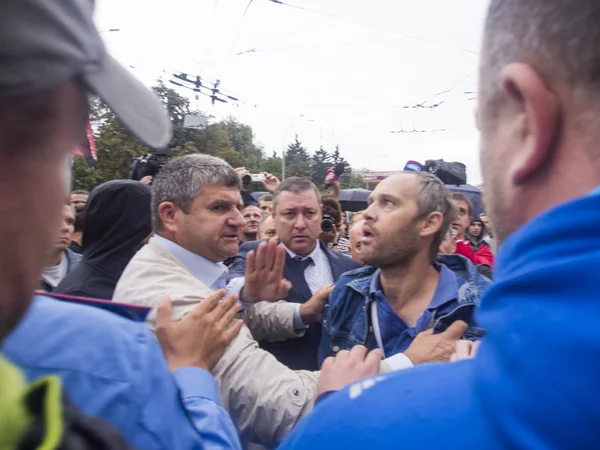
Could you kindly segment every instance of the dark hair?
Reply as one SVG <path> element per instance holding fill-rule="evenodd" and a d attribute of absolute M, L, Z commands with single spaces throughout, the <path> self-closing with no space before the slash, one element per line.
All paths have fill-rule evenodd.
<path fill-rule="evenodd" d="M 274 198 L 272 194 L 264 194 L 258 199 L 258 203 L 262 202 L 263 201 L 273 201 L 273 197 Z"/>
<path fill-rule="evenodd" d="M 472 217 L 472 210 L 473 208 L 471 200 L 463 194 L 454 192 L 456 193 L 452 193 L 452 199 L 465 202 L 468 206 L 468 213 L 469 217 Z"/>
<path fill-rule="evenodd" d="M 333 197 L 322 197 L 323 215 L 329 215 L 334 222 L 339 232 L 342 224 L 342 211 L 341 206 L 338 200 Z"/>
<path fill-rule="evenodd" d="M 275 210 L 277 206 L 280 195 L 284 192 L 301 193 L 301 192 L 312 191 L 314 192 L 320 205 L 322 203 L 321 194 L 316 185 L 309 180 L 297 177 L 292 177 L 286 179 L 280 183 L 275 192 L 273 200 L 273 209 Z"/>

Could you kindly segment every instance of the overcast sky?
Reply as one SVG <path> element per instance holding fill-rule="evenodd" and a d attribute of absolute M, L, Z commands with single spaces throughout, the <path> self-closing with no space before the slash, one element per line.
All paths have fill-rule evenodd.
<path fill-rule="evenodd" d="M 283 2 L 316 11 L 312 12 L 263 0 L 253 0 L 244 16 L 249 0 L 99 0 L 96 19 L 99 31 L 117 28 L 122 31 L 102 33 L 110 53 L 126 66 L 134 66 L 133 73 L 150 87 L 161 75 L 167 83 L 171 73 L 182 71 L 209 81 L 221 80 L 221 87 L 241 99 L 239 104 L 218 104 L 213 107 L 206 96 L 195 101 L 193 92 L 172 86 L 192 101 L 192 106 L 219 119 L 231 116 L 253 127 L 256 142 L 263 146 L 267 154 L 278 152 L 298 134 L 311 153 L 323 146 L 330 151 L 338 143 L 343 155 L 354 167 L 375 170 L 400 170 L 407 160 L 442 159 L 467 163 L 469 183 L 477 185 L 481 181 L 478 158 L 478 137 L 474 117 L 476 91 L 480 41 L 487 0 L 464 0 L 453 2 L 441 0 L 291 0 Z M 417 110 L 402 108 L 424 103 L 429 106 L 444 101 L 438 108 Z M 425 133 L 391 133 L 396 130 L 429 130 Z"/>

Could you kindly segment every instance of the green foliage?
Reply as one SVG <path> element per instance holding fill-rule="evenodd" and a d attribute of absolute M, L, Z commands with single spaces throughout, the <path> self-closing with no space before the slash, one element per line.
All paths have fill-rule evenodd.
<path fill-rule="evenodd" d="M 224 159 L 233 167 L 245 167 L 252 173 L 269 172 L 281 179 L 282 159 L 275 151 L 270 157 L 266 157 L 263 148 L 254 144 L 254 135 L 250 126 L 242 124 L 232 118 L 210 124 L 203 130 L 192 130 L 183 128 L 183 121 L 186 114 L 202 112 L 190 111 L 190 101 L 168 87 L 161 81 L 152 89 L 160 98 L 173 125 L 173 137 L 168 146 L 169 151 L 172 156 L 200 153 L 210 154 Z M 72 172 L 73 179 L 82 188 L 89 190 L 98 184 L 110 180 L 128 178 L 134 158 L 148 154 L 152 151 L 136 139 L 123 127 L 110 109 L 97 98 L 92 98 L 90 116 L 95 135 L 98 158 L 95 173 L 91 171 L 83 157 L 75 157 Z M 321 188 L 328 169 L 338 162 L 343 162 L 347 167 L 347 172 L 342 181 L 342 187 L 363 187 L 362 181 L 358 182 L 356 177 L 351 175 L 350 166 L 341 155 L 338 146 L 331 154 L 321 147 L 312 157 L 297 137 L 288 147 L 286 153 L 286 177 L 297 176 L 310 179 Z M 263 190 L 261 183 L 255 183 L 249 188 Z"/>

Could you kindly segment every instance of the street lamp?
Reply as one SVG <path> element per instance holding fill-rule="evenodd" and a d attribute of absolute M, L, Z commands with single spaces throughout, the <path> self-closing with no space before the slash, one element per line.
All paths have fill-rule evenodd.
<path fill-rule="evenodd" d="M 303 114 L 292 119 L 289 124 L 284 134 L 284 138 L 282 146 L 282 181 L 285 180 L 286 175 L 285 170 L 285 152 L 286 154 L 285 147 L 287 138 L 289 130 L 302 123 L 316 122 L 313 119 L 305 120 L 298 122 L 297 121 L 306 116 Z"/>
<path fill-rule="evenodd" d="M 116 28 L 111 28 L 113 29 L 103 30 L 98 32 L 98 34 L 110 32 L 117 32 L 121 31 L 120 29 Z"/>

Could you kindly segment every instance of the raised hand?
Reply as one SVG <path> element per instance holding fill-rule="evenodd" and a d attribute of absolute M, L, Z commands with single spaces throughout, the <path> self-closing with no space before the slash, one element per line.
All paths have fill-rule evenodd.
<path fill-rule="evenodd" d="M 291 287 L 291 283 L 283 278 L 283 274 L 286 258 L 286 254 L 283 245 L 279 244 L 277 239 L 272 239 L 267 242 L 262 242 L 258 247 L 256 253 L 250 251 L 246 258 L 245 283 L 240 295 L 241 300 L 248 303 L 255 303 L 261 301 L 278 301 L 286 298 Z"/>
<path fill-rule="evenodd" d="M 342 350 L 334 357 L 327 358 L 323 363 L 317 387 L 317 395 L 333 391 L 337 391 L 350 384 L 378 374 L 382 355 L 381 350 L 377 349 L 367 353 L 367 348 L 363 346 L 358 345 L 349 350 Z"/>
<path fill-rule="evenodd" d="M 157 308 L 157 317 L 156 334 L 168 364 L 171 372 L 183 367 L 197 367 L 207 370 L 211 370 L 222 356 L 228 346 L 238 334 L 242 326 L 242 321 L 233 319 L 241 308 L 237 300 L 237 296 L 231 296 L 219 303 L 225 294 L 225 290 L 218 290 L 204 299 L 178 322 L 172 322 L 172 304 L 169 298 L 165 299 Z"/>
<path fill-rule="evenodd" d="M 262 182 L 264 186 L 267 191 L 273 194 L 279 185 L 280 184 L 280 180 L 275 176 L 269 173 L 265 172 L 262 173 L 265 177 L 264 181 Z"/>
<path fill-rule="evenodd" d="M 410 346 L 404 351 L 404 355 L 408 357 L 414 365 L 432 362 L 445 362 L 450 360 L 451 355 L 455 352 L 456 344 L 461 338 L 468 328 L 468 324 L 463 321 L 455 321 L 442 333 L 433 335 L 433 329 L 426 330 L 418 334 L 414 339 Z"/>

